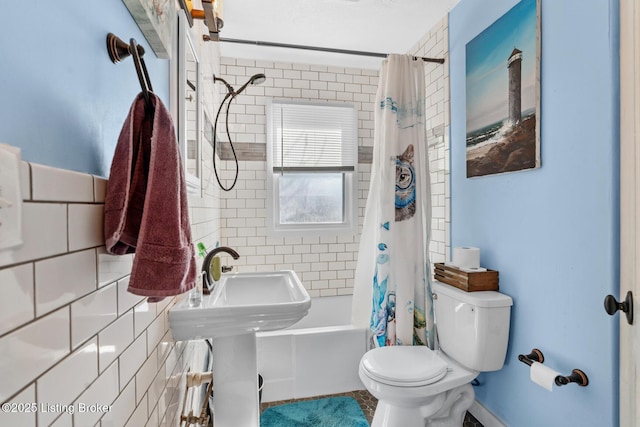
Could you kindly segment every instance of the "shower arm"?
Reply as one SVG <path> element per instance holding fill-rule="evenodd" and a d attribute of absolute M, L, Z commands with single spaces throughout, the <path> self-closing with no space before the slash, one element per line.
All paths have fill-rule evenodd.
<path fill-rule="evenodd" d="M 228 92 L 228 96 L 230 94 L 234 94 L 235 92 L 233 88 L 227 81 L 222 78 L 218 77 L 214 74 L 213 77 L 213 81 L 214 85 L 217 81 L 221 81 L 226 87 Z"/>

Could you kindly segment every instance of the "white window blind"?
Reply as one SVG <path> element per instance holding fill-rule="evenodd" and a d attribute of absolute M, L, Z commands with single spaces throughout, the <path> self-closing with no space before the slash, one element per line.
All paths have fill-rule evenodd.
<path fill-rule="evenodd" d="M 355 171 L 357 162 L 357 119 L 355 109 L 350 106 L 297 104 L 273 101 L 271 108 L 271 120 L 272 162 L 273 172 L 350 172 Z"/>

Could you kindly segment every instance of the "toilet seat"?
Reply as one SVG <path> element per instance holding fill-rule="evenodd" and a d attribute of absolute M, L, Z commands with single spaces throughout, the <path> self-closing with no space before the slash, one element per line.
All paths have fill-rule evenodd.
<path fill-rule="evenodd" d="M 426 346 L 389 346 L 374 349 L 366 353 L 361 360 L 362 372 L 368 377 L 375 381 L 385 384 L 400 387 L 418 387 L 436 383 L 446 375 L 448 370 L 448 364 L 433 351 Z"/>

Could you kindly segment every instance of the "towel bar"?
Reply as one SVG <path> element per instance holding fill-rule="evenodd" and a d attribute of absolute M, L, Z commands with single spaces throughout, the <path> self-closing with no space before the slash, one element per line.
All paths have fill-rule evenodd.
<path fill-rule="evenodd" d="M 145 98 L 147 108 L 152 110 L 153 107 L 149 93 L 154 91 L 153 90 L 145 62 L 142 58 L 145 52 L 144 48 L 138 45 L 135 39 L 131 38 L 129 45 L 112 33 L 108 33 L 106 41 L 108 54 L 113 63 L 117 63 L 132 55 L 142 92 Z"/>

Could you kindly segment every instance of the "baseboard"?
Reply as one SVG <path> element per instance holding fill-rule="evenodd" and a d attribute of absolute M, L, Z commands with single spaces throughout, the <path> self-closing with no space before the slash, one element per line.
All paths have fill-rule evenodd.
<path fill-rule="evenodd" d="M 499 420 L 496 416 L 476 400 L 475 400 L 469 410 L 470 413 L 485 427 L 508 427 L 503 422 Z"/>

